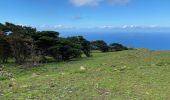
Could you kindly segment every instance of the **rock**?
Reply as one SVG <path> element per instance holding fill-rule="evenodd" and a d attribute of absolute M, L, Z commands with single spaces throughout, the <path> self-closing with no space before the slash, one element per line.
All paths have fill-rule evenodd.
<path fill-rule="evenodd" d="M 12 81 L 16 81 L 16 79 L 14 78 L 9 79 Z"/>
<path fill-rule="evenodd" d="M 33 77 L 38 77 L 39 75 L 35 73 L 34 73 L 30 76 Z"/>
<path fill-rule="evenodd" d="M 120 69 L 120 71 L 122 71 L 126 69 L 128 67 L 126 66 L 122 66 Z"/>
<path fill-rule="evenodd" d="M 22 85 L 21 88 L 26 88 L 30 86 L 27 85 Z"/>
<path fill-rule="evenodd" d="M 155 64 L 151 64 L 151 66 L 155 66 Z"/>
<path fill-rule="evenodd" d="M 81 66 L 80 69 L 80 71 L 86 71 L 86 68 L 83 66 Z"/>
<path fill-rule="evenodd" d="M 64 71 L 63 73 L 62 71 L 61 75 L 65 75 Z"/>

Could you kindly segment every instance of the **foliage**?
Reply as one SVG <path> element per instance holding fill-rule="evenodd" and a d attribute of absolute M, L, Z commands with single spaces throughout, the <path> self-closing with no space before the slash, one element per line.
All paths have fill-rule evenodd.
<path fill-rule="evenodd" d="M 102 52 L 108 52 L 109 51 L 109 47 L 105 41 L 101 40 L 97 40 L 92 42 L 92 47 L 93 49 L 100 50 Z"/>
<path fill-rule="evenodd" d="M 86 55 L 86 57 L 90 57 L 91 55 L 91 49 L 94 49 L 99 50 L 102 52 L 108 52 L 111 47 L 112 52 L 113 51 L 127 50 L 128 48 L 120 44 L 116 44 L 116 43 L 111 44 L 110 48 L 105 41 L 101 40 L 99 40 L 91 42 L 86 39 L 82 36 L 74 36 L 66 38 L 59 37 L 59 32 L 53 31 L 37 31 L 36 28 L 28 27 L 29 26 L 15 25 L 16 24 L 6 22 L 5 24 L 0 24 L 0 56 L 1 62 L 6 62 L 8 57 L 11 55 L 12 56 L 10 57 L 15 59 L 15 63 L 20 64 L 26 64 L 31 66 L 33 65 L 37 65 L 37 63 L 42 63 L 47 62 L 47 57 L 52 57 L 57 61 L 63 61 L 81 57 L 82 54 Z"/>
<path fill-rule="evenodd" d="M 47 59 L 44 57 L 50 55 L 49 51 L 49 47 L 50 48 L 55 45 L 56 41 L 58 38 L 59 33 L 54 31 L 42 31 L 40 32 L 41 31 L 37 32 L 36 33 L 32 35 L 32 37 L 35 43 L 35 45 L 37 48 L 36 49 L 39 54 L 40 52 L 41 60 L 42 62 L 46 62 Z"/>
<path fill-rule="evenodd" d="M 78 44 L 76 44 L 64 38 L 59 38 L 59 39 L 55 41 L 55 45 L 49 48 L 48 50 L 51 55 L 57 60 L 68 60 L 72 58 L 76 58 L 81 56 L 81 46 Z"/>
<path fill-rule="evenodd" d="M 113 51 L 117 51 L 128 50 L 128 48 L 127 47 L 122 45 L 122 44 L 117 43 L 113 43 L 110 45 L 110 49 Z"/>
<path fill-rule="evenodd" d="M 75 43 L 81 46 L 81 49 L 86 56 L 89 57 L 92 55 L 90 54 L 91 48 L 91 43 L 87 40 L 81 36 L 75 36 L 71 37 L 66 38 L 71 41 L 73 43 Z"/>
<path fill-rule="evenodd" d="M 0 43 L 1 41 L 0 48 L 0 57 L 3 62 L 5 62 L 9 56 L 9 50 L 11 50 L 11 57 L 14 58 L 16 63 L 18 64 L 22 64 L 35 65 L 36 63 L 37 58 L 41 59 L 37 61 L 41 62 L 45 62 L 47 61 L 46 57 L 52 57 L 58 61 L 67 60 L 69 60 L 75 58 L 81 57 L 82 51 L 87 57 L 91 56 L 90 53 L 90 42 L 81 36 L 76 37 L 64 38 L 59 37 L 59 32 L 51 31 L 38 31 L 34 28 L 25 26 L 17 25 L 8 22 L 4 24 L 0 24 L 0 34 L 4 33 L 2 34 L 4 35 L 0 36 Z M 4 52 L 8 52 L 8 53 L 4 53 Z"/>
<path fill-rule="evenodd" d="M 21 64 L 25 63 L 27 57 L 28 59 L 29 57 L 31 52 L 30 51 L 29 47 L 32 41 L 31 40 L 31 34 L 34 34 L 36 31 L 36 29 L 29 27 L 17 25 L 15 25 L 11 23 L 6 23 L 5 26 L 6 27 L 4 32 L 9 33 L 8 35 L 10 47 L 11 47 L 13 57 L 14 57 L 17 64 Z"/>
<path fill-rule="evenodd" d="M 5 63 L 7 62 L 8 58 L 10 55 L 10 48 L 9 43 L 7 37 L 2 33 L 4 32 L 0 32 L 0 62 Z"/>
<path fill-rule="evenodd" d="M 6 71 L 4 71 L 5 66 L 1 64 L 0 65 L 0 81 L 3 80 L 9 79 L 13 78 L 13 77 L 12 73 L 10 73 Z"/>
<path fill-rule="evenodd" d="M 12 74 L 6 71 L 0 71 L 0 81 L 3 80 L 10 79 L 14 76 Z"/>

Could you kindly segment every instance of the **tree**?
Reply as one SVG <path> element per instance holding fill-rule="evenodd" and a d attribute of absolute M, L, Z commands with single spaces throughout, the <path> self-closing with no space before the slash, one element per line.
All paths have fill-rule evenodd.
<path fill-rule="evenodd" d="M 88 57 L 91 57 L 91 53 L 90 55 L 91 49 L 91 43 L 89 41 L 85 40 L 84 40 L 81 45 L 82 45 L 83 48 L 82 49 L 83 53 Z"/>
<path fill-rule="evenodd" d="M 2 24 L 0 22 L 0 59 L 4 62 L 6 61 L 10 54 L 14 59 L 17 64 L 31 65 L 31 66 L 36 64 L 36 58 L 38 58 L 38 60 L 42 62 L 46 62 L 46 56 L 51 57 L 52 57 L 57 60 L 69 60 L 75 58 L 81 57 L 82 53 L 83 53 L 88 57 L 90 57 L 91 43 L 83 37 L 82 36 L 78 36 L 67 38 L 63 38 L 59 37 L 59 32 L 51 31 L 38 31 L 34 28 L 20 25 L 16 25 L 12 23 L 8 23 Z"/>
<path fill-rule="evenodd" d="M 112 51 L 117 51 L 128 50 L 128 48 L 127 47 L 122 45 L 122 44 L 117 43 L 113 43 L 109 45 L 111 46 L 110 47 Z"/>
<path fill-rule="evenodd" d="M 109 47 L 106 42 L 105 42 L 102 40 L 95 40 L 97 41 L 93 41 L 92 44 L 92 48 L 95 49 L 100 50 L 102 52 L 108 52 L 109 51 Z"/>
<path fill-rule="evenodd" d="M 34 40 L 38 48 L 45 53 L 47 53 L 49 47 L 53 46 L 55 44 L 56 40 L 58 37 L 59 33 L 58 32 L 50 31 L 43 31 L 41 32 L 36 32 L 36 33 L 32 35 L 32 37 Z"/>
<path fill-rule="evenodd" d="M 74 43 L 69 40 L 65 38 L 59 38 L 56 40 L 56 44 L 53 46 L 49 48 L 49 51 L 52 56 L 57 60 L 68 60 L 73 58 L 77 58 L 81 56 L 81 46 L 78 44 Z"/>
<path fill-rule="evenodd" d="M 43 62 L 47 62 L 46 61 L 45 55 L 46 56 L 50 54 L 48 51 L 50 50 L 48 49 L 55 45 L 57 38 L 58 40 L 59 33 L 54 31 L 38 31 L 40 32 L 36 32 L 36 33 L 32 35 L 33 40 L 35 41 L 35 45 L 36 45 L 38 50 L 36 51 L 39 51 L 41 54 L 41 58 Z"/>
<path fill-rule="evenodd" d="M 71 41 L 73 43 L 79 44 L 81 47 L 82 52 L 88 57 L 92 56 L 91 55 L 90 53 L 91 49 L 91 43 L 82 36 L 74 36 L 72 37 L 68 37 L 67 39 Z"/>
<path fill-rule="evenodd" d="M 8 58 L 10 55 L 10 46 L 6 36 L 5 35 L 1 30 L 0 32 L 0 59 L 1 61 L 0 62 L 5 63 L 7 62 Z"/>
<path fill-rule="evenodd" d="M 34 34 L 36 31 L 36 29 L 29 27 L 17 25 L 10 23 L 6 23 L 5 26 L 5 31 L 8 35 L 10 45 L 12 52 L 13 57 L 15 58 L 15 62 L 18 64 L 22 64 L 25 63 L 27 57 L 28 59 L 30 55 L 29 45 L 31 44 L 30 42 L 31 38 L 31 34 Z"/>

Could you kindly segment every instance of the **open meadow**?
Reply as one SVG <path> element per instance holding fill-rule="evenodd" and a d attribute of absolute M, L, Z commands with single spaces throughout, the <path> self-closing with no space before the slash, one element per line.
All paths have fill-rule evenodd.
<path fill-rule="evenodd" d="M 5 79 L 1 77 L 0 84 L 0 100 L 25 100 L 29 99 L 42 100 L 169 100 L 170 98 L 170 51 L 151 51 L 143 49 L 137 50 L 130 50 L 118 52 L 109 52 L 107 53 L 93 52 L 93 57 L 88 58 L 84 57 L 80 59 L 75 59 L 71 61 L 66 62 L 52 63 L 45 64 L 41 66 L 32 68 L 25 68 L 18 66 L 13 63 L 4 64 L 3 68 L 2 70 L 12 74 L 10 78 Z"/>

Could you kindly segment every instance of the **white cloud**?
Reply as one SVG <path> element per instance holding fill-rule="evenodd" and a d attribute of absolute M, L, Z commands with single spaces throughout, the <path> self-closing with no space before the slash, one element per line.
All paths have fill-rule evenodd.
<path fill-rule="evenodd" d="M 161 26 L 155 25 L 127 25 L 117 26 L 107 25 L 103 25 L 105 26 L 100 26 L 96 28 L 103 29 L 135 29 L 139 28 L 137 29 L 150 28 L 148 29 L 155 28 L 161 28 Z"/>
<path fill-rule="evenodd" d="M 50 27 L 48 25 L 44 24 L 42 25 L 37 25 L 37 27 L 43 28 L 46 27 Z"/>
<path fill-rule="evenodd" d="M 82 6 L 88 6 L 86 5 L 91 6 L 95 6 L 99 4 L 101 0 L 70 0 L 70 2 L 76 6 L 79 6 L 77 7 Z"/>
<path fill-rule="evenodd" d="M 125 25 L 121 27 L 124 29 L 129 28 L 134 28 L 141 27 L 141 26 L 129 25 Z"/>
<path fill-rule="evenodd" d="M 66 26 L 60 24 L 56 25 L 52 26 L 52 27 L 57 28 L 64 28 Z"/>
<path fill-rule="evenodd" d="M 79 7 L 82 6 L 96 6 L 101 4 L 102 3 L 107 2 L 109 4 L 115 5 L 116 4 L 120 5 L 124 4 L 122 5 L 129 3 L 130 0 L 70 0 L 70 2 L 74 5 Z"/>
<path fill-rule="evenodd" d="M 71 26 L 67 26 L 60 24 L 52 26 L 51 25 L 52 28 L 59 29 L 70 29 L 75 28 Z"/>
<path fill-rule="evenodd" d="M 104 25 L 106 26 L 101 26 L 97 28 L 106 29 L 112 29 L 116 27 L 109 25 Z"/>
<path fill-rule="evenodd" d="M 67 29 L 65 30 L 70 29 L 74 29 L 76 27 L 64 25 L 61 24 L 51 25 L 42 24 L 44 25 L 36 25 L 36 28 L 42 30 L 64 30 Z"/>

